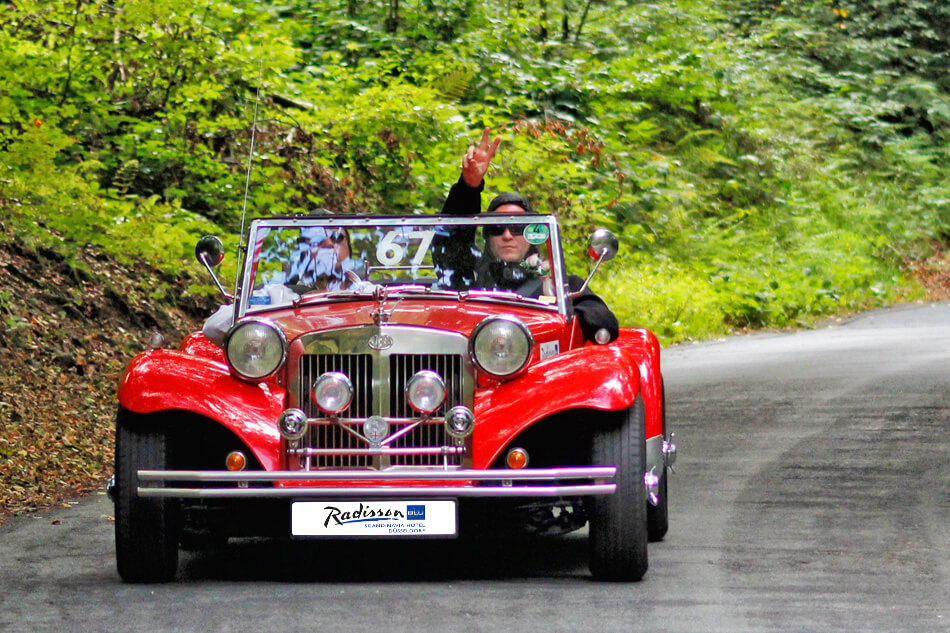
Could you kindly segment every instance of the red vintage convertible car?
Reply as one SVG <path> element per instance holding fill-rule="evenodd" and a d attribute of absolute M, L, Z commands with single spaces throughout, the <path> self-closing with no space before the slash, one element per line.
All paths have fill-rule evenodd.
<path fill-rule="evenodd" d="M 491 215 L 475 217 L 297 217 L 254 220 L 246 234 L 236 291 L 228 303 L 201 332 L 188 336 L 177 350 L 151 349 L 134 358 L 121 379 L 116 433 L 115 528 L 118 572 L 128 582 L 168 581 L 175 577 L 180 549 L 223 543 L 230 537 L 353 538 L 452 537 L 494 527 L 483 518 L 502 514 L 527 529 L 559 534 L 589 525 L 590 567 L 595 579 L 638 580 L 647 570 L 647 541 L 661 539 L 667 530 L 667 472 L 676 454 L 665 426 L 659 345 L 650 331 L 622 327 L 616 340 L 585 341 L 573 310 L 556 218 L 546 215 Z M 503 291 L 488 282 L 483 264 L 487 237 L 507 228 L 516 230 L 530 243 L 530 253 L 514 270 L 517 286 Z M 597 265 L 615 255 L 618 240 L 601 228 L 592 237 L 588 248 Z M 203 238 L 195 251 L 209 271 L 224 257 L 219 239 Z"/>

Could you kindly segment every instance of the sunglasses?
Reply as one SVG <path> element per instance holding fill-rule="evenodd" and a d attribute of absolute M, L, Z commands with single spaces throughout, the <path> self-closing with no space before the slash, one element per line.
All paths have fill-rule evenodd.
<path fill-rule="evenodd" d="M 486 231 L 487 235 L 494 237 L 503 235 L 507 229 L 514 237 L 518 237 L 522 236 L 527 225 L 523 224 L 504 224 L 502 225 L 486 225 Z"/>
<path fill-rule="evenodd" d="M 330 234 L 318 243 L 317 246 L 336 245 L 340 244 L 346 241 L 347 239 L 346 235 L 342 232 Z"/>

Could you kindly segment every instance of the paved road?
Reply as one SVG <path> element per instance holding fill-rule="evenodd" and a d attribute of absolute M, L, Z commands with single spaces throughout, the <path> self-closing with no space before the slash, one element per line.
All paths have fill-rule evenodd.
<path fill-rule="evenodd" d="M 762 334 L 664 351 L 670 422 L 682 451 L 672 483 L 671 531 L 665 542 L 650 547 L 650 570 L 641 584 L 597 584 L 587 578 L 585 534 L 531 541 L 314 547 L 254 541 L 183 559 L 180 583 L 151 586 L 122 585 L 114 570 L 109 501 L 101 494 L 46 514 L 18 519 L 0 527 L 0 631 L 190 631 L 238 633 L 244 631 L 498 631 L 519 627 L 527 631 L 816 632 L 950 631 L 950 303 L 870 313 L 833 327 L 792 334 Z"/>

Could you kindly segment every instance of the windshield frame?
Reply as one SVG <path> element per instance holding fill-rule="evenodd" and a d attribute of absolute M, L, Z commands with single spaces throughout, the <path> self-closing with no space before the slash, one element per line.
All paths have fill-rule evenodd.
<path fill-rule="evenodd" d="M 555 289 L 555 302 L 551 304 L 518 295 L 509 291 L 472 290 L 459 292 L 445 289 L 433 290 L 429 293 L 400 291 L 399 285 L 386 290 L 385 297 L 403 297 L 408 296 L 446 300 L 456 298 L 461 301 L 482 301 L 515 305 L 556 312 L 569 317 L 564 261 L 557 218 L 552 215 L 519 213 L 515 214 L 492 213 L 466 216 L 433 215 L 429 216 L 322 215 L 261 218 L 252 220 L 249 227 L 240 265 L 240 280 L 237 286 L 235 321 L 250 313 L 258 315 L 269 310 L 248 304 L 251 290 L 248 286 L 253 280 L 255 261 L 248 253 L 260 230 L 293 229 L 320 226 L 330 228 L 364 228 L 369 224 L 381 227 L 425 227 L 476 226 L 512 224 L 543 224 L 548 227 L 550 238 L 550 257 Z M 363 300 L 372 299 L 372 294 L 349 291 L 333 291 L 308 296 L 302 304 Z M 286 309 L 293 306 L 284 304 L 270 309 Z"/>

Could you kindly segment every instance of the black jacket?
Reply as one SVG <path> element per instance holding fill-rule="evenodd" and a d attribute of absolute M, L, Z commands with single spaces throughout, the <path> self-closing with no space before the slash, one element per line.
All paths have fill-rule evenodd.
<path fill-rule="evenodd" d="M 603 328 L 609 332 L 611 342 L 619 336 L 619 323 L 616 317 L 601 298 L 588 288 L 572 300 L 572 305 L 585 339 L 593 341 L 597 331 Z M 442 213 L 448 215 L 476 215 L 480 213 L 480 195 L 484 187 L 484 183 L 476 187 L 470 187 L 461 177 L 450 189 L 449 195 L 443 206 Z M 576 292 L 583 284 L 583 279 L 575 275 L 567 275 L 569 291 Z M 473 261 L 464 263 L 458 270 L 485 265 L 477 262 Z M 463 242 L 470 242 L 474 240 L 474 231 L 467 241 L 464 236 L 455 234 L 454 238 Z M 458 256 L 467 258 L 470 254 L 464 252 Z M 458 262 L 453 265 L 463 264 Z"/>

